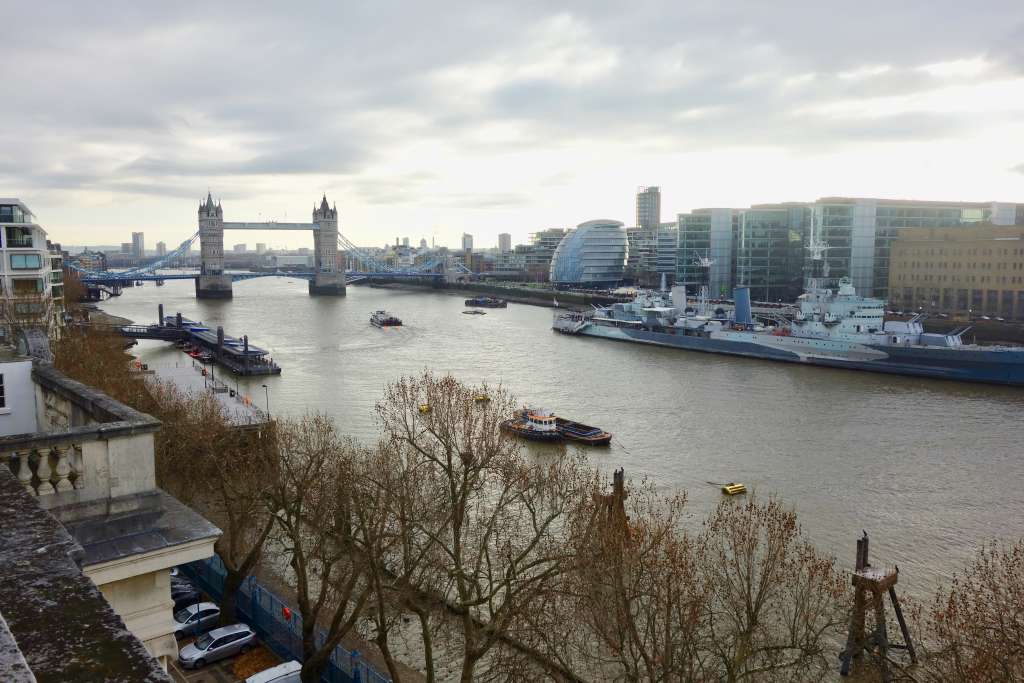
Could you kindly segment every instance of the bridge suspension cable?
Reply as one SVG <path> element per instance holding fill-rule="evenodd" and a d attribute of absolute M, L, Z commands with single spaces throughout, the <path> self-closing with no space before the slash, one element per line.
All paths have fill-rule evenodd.
<path fill-rule="evenodd" d="M 82 278 L 111 279 L 130 279 L 134 276 L 152 274 L 157 270 L 164 268 L 187 254 L 192 245 L 199 236 L 199 232 L 197 230 L 193 235 L 184 241 L 174 250 L 153 262 L 123 271 L 100 271 L 83 268 L 77 261 L 69 261 L 67 265 L 71 269 L 77 272 Z"/>

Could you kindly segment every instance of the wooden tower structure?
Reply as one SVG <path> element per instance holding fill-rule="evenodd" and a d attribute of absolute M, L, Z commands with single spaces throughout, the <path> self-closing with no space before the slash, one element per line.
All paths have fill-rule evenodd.
<path fill-rule="evenodd" d="M 866 530 L 857 542 L 857 556 L 852 581 L 855 590 L 854 603 L 846 646 L 840 657 L 840 674 L 846 677 L 865 651 L 875 659 L 884 681 L 892 681 L 888 653 L 890 648 L 907 649 L 912 663 L 917 663 L 916 653 L 895 589 L 899 574 L 898 566 L 891 569 L 872 567 L 869 560 L 869 540 Z M 889 643 L 887 631 L 884 598 L 887 592 L 904 639 L 904 644 Z M 870 608 L 874 615 L 874 628 L 870 636 L 866 632 L 867 613 Z"/>

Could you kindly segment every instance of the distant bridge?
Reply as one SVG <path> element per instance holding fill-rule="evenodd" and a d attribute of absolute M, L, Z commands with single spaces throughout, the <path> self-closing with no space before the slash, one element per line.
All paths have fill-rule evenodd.
<path fill-rule="evenodd" d="M 119 292 L 121 287 L 136 282 L 191 279 L 196 281 L 196 293 L 198 298 L 228 298 L 232 296 L 232 282 L 264 277 L 298 278 L 308 280 L 311 294 L 344 294 L 347 285 L 366 279 L 427 278 L 436 280 L 474 275 L 471 270 L 449 256 L 436 258 L 424 263 L 403 268 L 392 267 L 351 243 L 337 230 L 337 210 L 328 206 L 326 196 L 314 211 L 312 223 L 244 222 L 224 222 L 220 203 L 214 204 L 210 193 L 199 209 L 199 229 L 172 251 L 150 263 L 122 270 L 96 270 L 86 268 L 72 259 L 66 263 L 69 268 L 76 271 L 82 283 Z M 273 271 L 231 272 L 224 269 L 223 230 L 311 230 L 314 235 L 314 270 L 309 272 Z M 187 256 L 197 238 L 200 242 L 201 266 L 195 273 L 159 272 L 174 269 L 174 265 Z M 339 268 L 337 254 L 341 250 L 357 268 L 346 270 Z"/>

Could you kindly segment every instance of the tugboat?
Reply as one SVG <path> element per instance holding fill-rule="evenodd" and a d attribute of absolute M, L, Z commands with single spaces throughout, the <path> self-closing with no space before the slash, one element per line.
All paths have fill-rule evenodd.
<path fill-rule="evenodd" d="M 539 409 L 533 409 L 525 407 L 512 418 L 501 423 L 501 428 L 505 431 L 530 440 L 551 442 L 561 441 L 563 437 L 557 428 L 555 416 L 549 410 Z"/>
<path fill-rule="evenodd" d="M 552 441 L 570 440 L 587 445 L 598 446 L 608 446 L 612 438 L 611 434 L 598 428 L 555 416 L 551 411 L 524 407 L 513 418 L 502 423 L 502 428 L 506 431 L 521 437 L 533 440 Z"/>
<path fill-rule="evenodd" d="M 383 328 L 383 327 L 402 326 L 402 320 L 384 310 L 376 310 L 370 317 L 370 323 L 375 326 Z"/>
<path fill-rule="evenodd" d="M 590 426 L 566 419 L 560 417 L 556 417 L 556 426 L 559 432 L 565 439 L 574 441 L 593 446 L 605 446 L 609 445 L 612 438 L 611 434 L 598 428 Z"/>
<path fill-rule="evenodd" d="M 507 308 L 507 301 L 502 299 L 487 297 L 477 297 L 465 300 L 465 306 L 492 308 Z"/>

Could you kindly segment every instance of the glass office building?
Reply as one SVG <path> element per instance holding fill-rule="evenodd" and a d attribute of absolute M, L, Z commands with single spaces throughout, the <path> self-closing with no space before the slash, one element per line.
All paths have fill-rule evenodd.
<path fill-rule="evenodd" d="M 736 247 L 737 284 L 750 286 L 752 298 L 763 301 L 793 301 L 803 292 L 805 243 L 811 218 L 811 210 L 806 204 L 758 205 L 743 211 L 740 217 L 739 235 Z"/>
<path fill-rule="evenodd" d="M 607 287 L 616 285 L 623 280 L 628 256 L 628 241 L 623 222 L 609 220 L 593 220 L 581 224 L 576 228 L 567 232 L 558 245 L 552 257 L 550 269 L 550 281 L 556 284 L 590 287 Z"/>
<path fill-rule="evenodd" d="M 859 294 L 885 299 L 889 297 L 889 256 L 892 244 L 902 228 L 931 228 L 964 226 L 982 223 L 1013 226 L 1021 216 L 1019 205 L 996 202 L 953 202 L 830 197 L 820 199 L 812 205 L 811 229 L 818 240 L 829 245 L 824 256 L 829 265 L 829 277 L 850 277 Z M 810 254 L 805 252 L 805 267 L 811 268 Z"/>
<path fill-rule="evenodd" d="M 737 242 L 740 212 L 730 208 L 706 208 L 695 210 L 688 214 L 678 214 L 678 221 L 676 285 L 686 285 L 691 294 L 703 286 L 708 286 L 710 297 L 729 297 L 735 282 L 736 256 L 734 246 Z"/>

